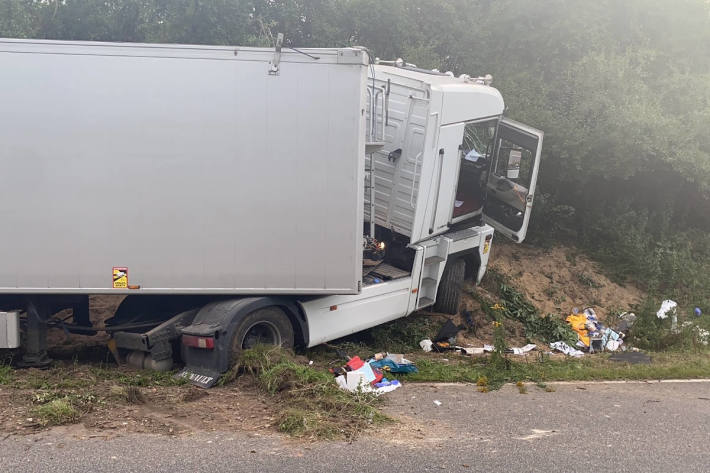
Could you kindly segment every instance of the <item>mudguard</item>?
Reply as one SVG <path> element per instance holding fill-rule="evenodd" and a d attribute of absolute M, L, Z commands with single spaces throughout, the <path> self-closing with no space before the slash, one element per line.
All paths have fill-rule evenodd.
<path fill-rule="evenodd" d="M 259 309 L 272 306 L 277 306 L 283 309 L 293 324 L 297 340 L 307 345 L 308 339 L 308 324 L 292 299 L 275 297 L 245 297 L 211 302 L 199 310 L 191 325 L 184 327 L 180 334 L 207 337 L 214 337 L 214 348 L 210 349 L 190 347 L 181 345 L 182 358 L 185 363 L 185 368 L 175 376 L 188 379 L 191 383 L 204 388 L 208 388 L 214 385 L 222 374 L 230 369 L 230 361 L 231 341 L 236 330 L 243 317 Z"/>

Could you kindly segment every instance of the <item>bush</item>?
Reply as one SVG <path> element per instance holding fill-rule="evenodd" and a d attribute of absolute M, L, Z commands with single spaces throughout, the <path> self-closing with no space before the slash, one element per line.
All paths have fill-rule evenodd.
<path fill-rule="evenodd" d="M 660 305 L 656 299 L 648 298 L 636 310 L 637 318 L 629 334 L 628 341 L 633 346 L 654 351 L 661 351 L 706 350 L 710 348 L 707 343 L 709 340 L 703 335 L 710 327 L 710 315 L 705 314 L 701 317 L 696 317 L 679 309 L 677 328 L 674 332 L 671 327 L 671 317 L 664 319 L 657 318 L 657 312 Z"/>

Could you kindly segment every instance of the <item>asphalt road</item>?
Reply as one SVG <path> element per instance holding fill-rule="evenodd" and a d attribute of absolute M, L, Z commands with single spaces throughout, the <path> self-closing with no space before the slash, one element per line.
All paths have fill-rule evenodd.
<path fill-rule="evenodd" d="M 402 388 L 388 395 L 386 411 L 400 419 L 400 423 L 367 435 L 353 443 L 337 442 L 306 443 L 271 434 L 256 435 L 243 433 L 205 432 L 175 437 L 136 434 L 104 433 L 62 428 L 31 436 L 9 437 L 0 441 L 0 472 L 222 472 L 317 472 L 416 472 L 420 471 L 543 472 L 710 472 L 710 382 L 669 382 L 639 384 L 557 384 L 554 392 L 546 392 L 531 385 L 523 396 L 514 385 L 486 394 L 477 392 L 474 386 L 405 384 Z"/>

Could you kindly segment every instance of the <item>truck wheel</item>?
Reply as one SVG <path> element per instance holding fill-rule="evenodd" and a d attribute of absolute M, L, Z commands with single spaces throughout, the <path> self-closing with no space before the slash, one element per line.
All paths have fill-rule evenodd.
<path fill-rule="evenodd" d="M 433 311 L 449 314 L 457 314 L 459 307 L 462 286 L 463 286 L 465 271 L 465 262 L 461 259 L 457 259 L 446 265 L 438 289 L 436 301 L 433 307 Z"/>
<path fill-rule="evenodd" d="M 292 348 L 294 344 L 294 330 L 290 320 L 282 310 L 277 307 L 267 307 L 255 311 L 245 316 L 239 324 L 234 333 L 231 345 L 231 364 L 235 363 L 241 355 L 242 351 L 260 345 L 273 345 L 285 348 Z"/>

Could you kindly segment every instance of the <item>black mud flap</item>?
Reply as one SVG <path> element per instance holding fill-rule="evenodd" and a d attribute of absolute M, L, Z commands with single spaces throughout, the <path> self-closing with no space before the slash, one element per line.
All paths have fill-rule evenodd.
<path fill-rule="evenodd" d="M 201 369 L 195 369 L 190 367 L 186 367 L 174 376 L 177 379 L 183 378 L 188 380 L 192 384 L 206 389 L 211 387 L 216 384 L 222 373 Z"/>

